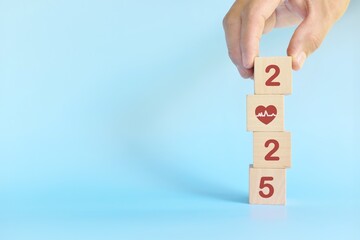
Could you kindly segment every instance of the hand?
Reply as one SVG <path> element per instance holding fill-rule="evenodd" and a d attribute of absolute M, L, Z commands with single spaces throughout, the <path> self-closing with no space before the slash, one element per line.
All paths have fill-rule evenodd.
<path fill-rule="evenodd" d="M 286 27 L 299 24 L 291 39 L 287 50 L 287 54 L 292 57 L 292 67 L 295 71 L 300 69 L 308 56 L 318 48 L 321 44 L 326 35 L 333 25 L 344 13 L 350 1 L 351 0 L 236 0 L 236 1 L 224 18 L 223 23 L 229 55 L 232 61 L 236 66 L 242 77 L 248 78 L 253 76 L 254 59 L 259 53 L 259 44 L 262 34 L 270 31 L 276 27 Z"/>

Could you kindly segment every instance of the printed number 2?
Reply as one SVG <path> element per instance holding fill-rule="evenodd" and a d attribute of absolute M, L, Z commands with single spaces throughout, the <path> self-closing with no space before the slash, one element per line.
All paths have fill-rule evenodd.
<path fill-rule="evenodd" d="M 270 139 L 265 142 L 265 147 L 268 148 L 270 144 L 273 144 L 274 146 L 271 151 L 267 152 L 269 153 L 265 155 L 265 160 L 268 161 L 277 161 L 281 159 L 277 156 L 273 156 L 273 155 L 279 148 L 279 142 L 277 140 L 273 139 Z"/>
<path fill-rule="evenodd" d="M 263 198 L 269 198 L 273 196 L 274 192 L 274 188 L 270 183 L 266 183 L 266 181 L 272 181 L 273 179 L 273 177 L 261 177 L 260 182 L 260 186 L 259 184 L 260 189 L 268 188 L 268 192 L 266 195 L 263 191 L 259 191 L 259 195 Z"/>
<path fill-rule="evenodd" d="M 270 77 L 265 83 L 266 86 L 280 86 L 280 82 L 274 82 L 273 80 L 279 76 L 280 72 L 280 68 L 276 65 L 271 65 L 267 66 L 265 70 L 267 74 L 268 73 L 269 73 L 271 69 L 274 69 L 275 71 L 273 75 L 271 76 Z"/>

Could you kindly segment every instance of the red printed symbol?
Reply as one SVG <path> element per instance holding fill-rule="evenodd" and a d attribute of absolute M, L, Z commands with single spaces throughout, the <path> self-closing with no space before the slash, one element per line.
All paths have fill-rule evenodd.
<path fill-rule="evenodd" d="M 274 69 L 275 71 L 273 75 L 271 76 L 270 77 L 265 83 L 266 86 L 280 86 L 280 82 L 275 82 L 274 80 L 279 76 L 280 72 L 280 68 L 276 65 L 271 65 L 267 66 L 265 70 L 267 74 L 268 73 L 269 73 L 271 69 Z"/>
<path fill-rule="evenodd" d="M 268 161 L 277 161 L 281 159 L 277 156 L 273 156 L 279 148 L 279 142 L 277 140 L 273 139 L 270 139 L 266 141 L 264 145 L 267 149 L 272 143 L 274 145 L 273 149 L 267 154 L 266 153 L 265 160 Z"/>
<path fill-rule="evenodd" d="M 270 183 L 266 183 L 266 181 L 272 181 L 273 179 L 273 177 L 267 176 L 263 176 L 265 177 L 261 177 L 260 182 L 259 188 L 261 189 L 268 188 L 268 192 L 267 194 L 262 191 L 259 191 L 259 195 L 263 198 L 269 198 L 273 196 L 274 192 L 274 187 Z"/>
<path fill-rule="evenodd" d="M 261 105 L 255 109 L 255 114 L 258 119 L 263 123 L 267 125 L 268 124 L 274 120 L 277 114 L 277 110 L 275 106 L 271 105 L 265 107 Z"/>

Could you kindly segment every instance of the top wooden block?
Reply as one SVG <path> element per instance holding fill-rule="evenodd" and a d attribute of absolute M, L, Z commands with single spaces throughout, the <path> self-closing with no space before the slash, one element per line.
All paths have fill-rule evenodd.
<path fill-rule="evenodd" d="M 254 70 L 255 94 L 264 95 L 288 95 L 292 93 L 292 57 L 255 57 Z"/>

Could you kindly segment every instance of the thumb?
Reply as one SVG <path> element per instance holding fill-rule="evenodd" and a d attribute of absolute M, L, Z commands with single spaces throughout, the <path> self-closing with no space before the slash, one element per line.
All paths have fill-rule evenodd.
<path fill-rule="evenodd" d="M 331 26 L 325 19 L 319 19 L 312 16 L 307 16 L 295 31 L 290 41 L 287 51 L 288 56 L 292 56 L 292 66 L 295 71 L 301 69 L 307 57 L 317 49 L 319 48 Z"/>

